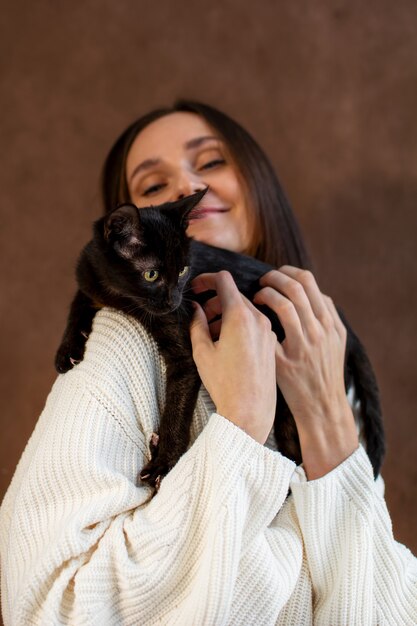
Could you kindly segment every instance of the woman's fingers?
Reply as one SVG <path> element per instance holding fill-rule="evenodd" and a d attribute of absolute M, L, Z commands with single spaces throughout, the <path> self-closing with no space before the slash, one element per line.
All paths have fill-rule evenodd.
<path fill-rule="evenodd" d="M 256 293 L 254 299 L 254 303 L 260 305 L 266 305 L 276 313 L 284 329 L 286 337 L 292 345 L 296 339 L 303 335 L 303 330 L 297 310 L 291 301 L 272 287 L 266 286 Z M 279 349 L 279 345 L 276 347 Z"/>
<path fill-rule="evenodd" d="M 193 349 L 193 353 L 199 349 L 207 350 L 212 348 L 212 340 L 207 320 L 203 310 L 198 303 L 194 303 L 194 314 L 190 326 L 190 335 Z"/>
<path fill-rule="evenodd" d="M 195 293 L 200 293 L 213 290 L 217 292 L 222 301 L 229 303 L 240 298 L 240 294 L 229 271 L 221 271 L 216 273 L 203 273 L 192 280 L 191 287 Z"/>
<path fill-rule="evenodd" d="M 273 270 L 264 275 L 260 280 L 261 286 L 269 286 L 279 291 L 291 301 L 296 309 L 304 329 L 308 330 L 310 326 L 317 320 L 324 323 L 328 322 L 330 318 L 329 313 L 321 292 L 312 273 L 310 271 L 286 265 L 277 270 Z"/>
<path fill-rule="evenodd" d="M 320 324 L 324 329 L 334 327 L 341 336 L 346 335 L 346 330 L 331 299 L 327 296 L 321 293 L 313 275 L 309 271 L 286 265 L 277 270 L 270 271 L 260 279 L 260 284 L 264 286 L 255 296 L 254 303 L 258 305 L 266 305 L 276 313 L 284 327 L 286 335 L 289 339 L 294 339 L 304 334 L 312 338 L 316 337 Z M 250 309 L 254 306 L 238 290 L 229 272 L 222 272 L 218 274 L 202 274 L 195 279 L 192 285 L 195 292 L 210 290 L 216 290 L 218 294 L 206 302 L 203 307 L 206 317 L 209 322 L 209 328 L 212 338 L 218 338 L 222 322 L 216 318 L 221 317 L 225 293 L 229 294 L 228 303 L 234 298 L 237 304 L 239 296 Z"/>
<path fill-rule="evenodd" d="M 203 308 L 209 320 L 219 315 L 233 304 L 238 305 L 243 301 L 246 306 L 256 315 L 261 315 L 254 305 L 239 291 L 230 272 L 226 271 L 222 271 L 217 273 L 209 273 L 201 274 L 192 281 L 191 286 L 195 293 L 201 293 L 205 291 L 216 291 L 217 295 L 206 302 Z"/>
<path fill-rule="evenodd" d="M 334 326 L 339 335 L 343 338 L 346 338 L 347 330 L 339 315 L 332 299 L 328 295 L 323 295 L 325 303 L 327 307 L 329 313 L 333 320 Z"/>
<path fill-rule="evenodd" d="M 222 271 L 217 273 L 205 273 L 198 276 L 192 281 L 191 286 L 195 293 L 201 293 L 207 291 L 214 291 L 217 293 L 219 314 L 224 310 L 226 311 L 231 307 L 241 304 L 241 299 L 242 297 L 231 275 L 228 271 Z"/>
<path fill-rule="evenodd" d="M 221 316 L 222 310 L 220 298 L 216 295 L 208 300 L 204 303 L 203 308 L 209 323 L 216 317 Z"/>

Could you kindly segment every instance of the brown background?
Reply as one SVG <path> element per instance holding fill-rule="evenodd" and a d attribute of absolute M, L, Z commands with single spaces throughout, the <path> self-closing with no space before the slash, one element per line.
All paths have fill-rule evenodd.
<path fill-rule="evenodd" d="M 381 387 L 389 450 L 384 469 L 388 501 L 396 537 L 417 553 L 417 532 L 416 332 L 417 60 L 417 3 L 413 0 L 254 2 L 247 0 L 200 1 L 88 0 L 79 3 L 41 2 L 11 4 L 2 12 L 1 41 L 0 197 L 1 215 L 1 390 L 0 497 L 5 490 L 55 377 L 53 359 L 65 322 L 68 304 L 74 289 L 73 268 L 79 250 L 89 237 L 91 221 L 100 213 L 98 180 L 102 159 L 118 133 L 136 117 L 154 106 L 170 103 L 175 96 L 195 97 L 224 109 L 248 128 L 270 155 L 297 214 L 314 260 L 320 286 L 342 306 L 371 356 Z"/>

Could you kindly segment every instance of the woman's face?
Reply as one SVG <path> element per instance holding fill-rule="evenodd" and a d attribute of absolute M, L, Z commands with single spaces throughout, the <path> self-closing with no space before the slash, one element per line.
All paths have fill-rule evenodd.
<path fill-rule="evenodd" d="M 229 154 L 225 144 L 214 130 L 197 114 L 186 112 L 176 112 L 167 115 L 153 122 L 140 132 L 134 141 L 128 154 L 126 165 L 127 184 L 132 202 L 138 207 L 154 206 L 189 195 L 208 186 L 208 191 L 198 205 L 200 210 L 198 219 L 191 220 L 187 231 L 188 235 L 199 241 L 219 247 L 238 252 L 247 252 L 253 237 L 254 220 L 249 211 L 247 195 L 239 173 Z"/>

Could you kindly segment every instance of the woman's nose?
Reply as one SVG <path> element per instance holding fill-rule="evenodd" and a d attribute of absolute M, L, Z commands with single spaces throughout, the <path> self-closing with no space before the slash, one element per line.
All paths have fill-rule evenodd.
<path fill-rule="evenodd" d="M 178 200 L 186 196 L 191 195 L 196 192 L 204 189 L 208 186 L 198 177 L 190 173 L 183 173 L 178 180 L 176 194 Z"/>

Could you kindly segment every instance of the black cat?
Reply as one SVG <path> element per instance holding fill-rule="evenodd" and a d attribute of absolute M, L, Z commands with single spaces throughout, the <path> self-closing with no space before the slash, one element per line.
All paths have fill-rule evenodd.
<path fill-rule="evenodd" d="M 225 269 L 231 272 L 240 291 L 251 300 L 259 288 L 259 278 L 272 268 L 254 258 L 217 248 L 191 240 L 186 234 L 189 215 L 206 191 L 202 191 L 178 201 L 157 206 L 138 209 L 132 204 L 124 204 L 94 223 L 93 239 L 83 249 L 77 265 L 78 291 L 72 303 L 66 329 L 55 359 L 56 370 L 62 374 L 82 359 L 94 316 L 99 307 L 108 306 L 121 310 L 139 320 L 156 341 L 167 365 L 167 382 L 165 407 L 160 421 L 159 440 L 155 435 L 150 443 L 151 459 L 140 474 L 141 479 L 158 488 L 160 481 L 175 464 L 188 447 L 190 426 L 201 382 L 193 360 L 189 332 L 189 323 L 193 313 L 192 298 L 201 302 L 212 294 L 193 294 L 189 285 L 191 279 L 203 272 L 215 272 Z M 375 475 L 379 473 L 385 449 L 378 389 L 371 365 L 363 347 L 340 311 L 338 311 L 348 331 L 345 362 L 345 385 L 347 390 L 353 385 L 360 404 L 360 418 L 362 433 Z M 298 464 L 302 461 L 296 425 L 282 394 L 278 388 L 274 433 L 278 449 Z M 284 331 L 276 315 L 267 307 L 259 307 L 270 319 L 280 342 L 284 339 Z"/>

